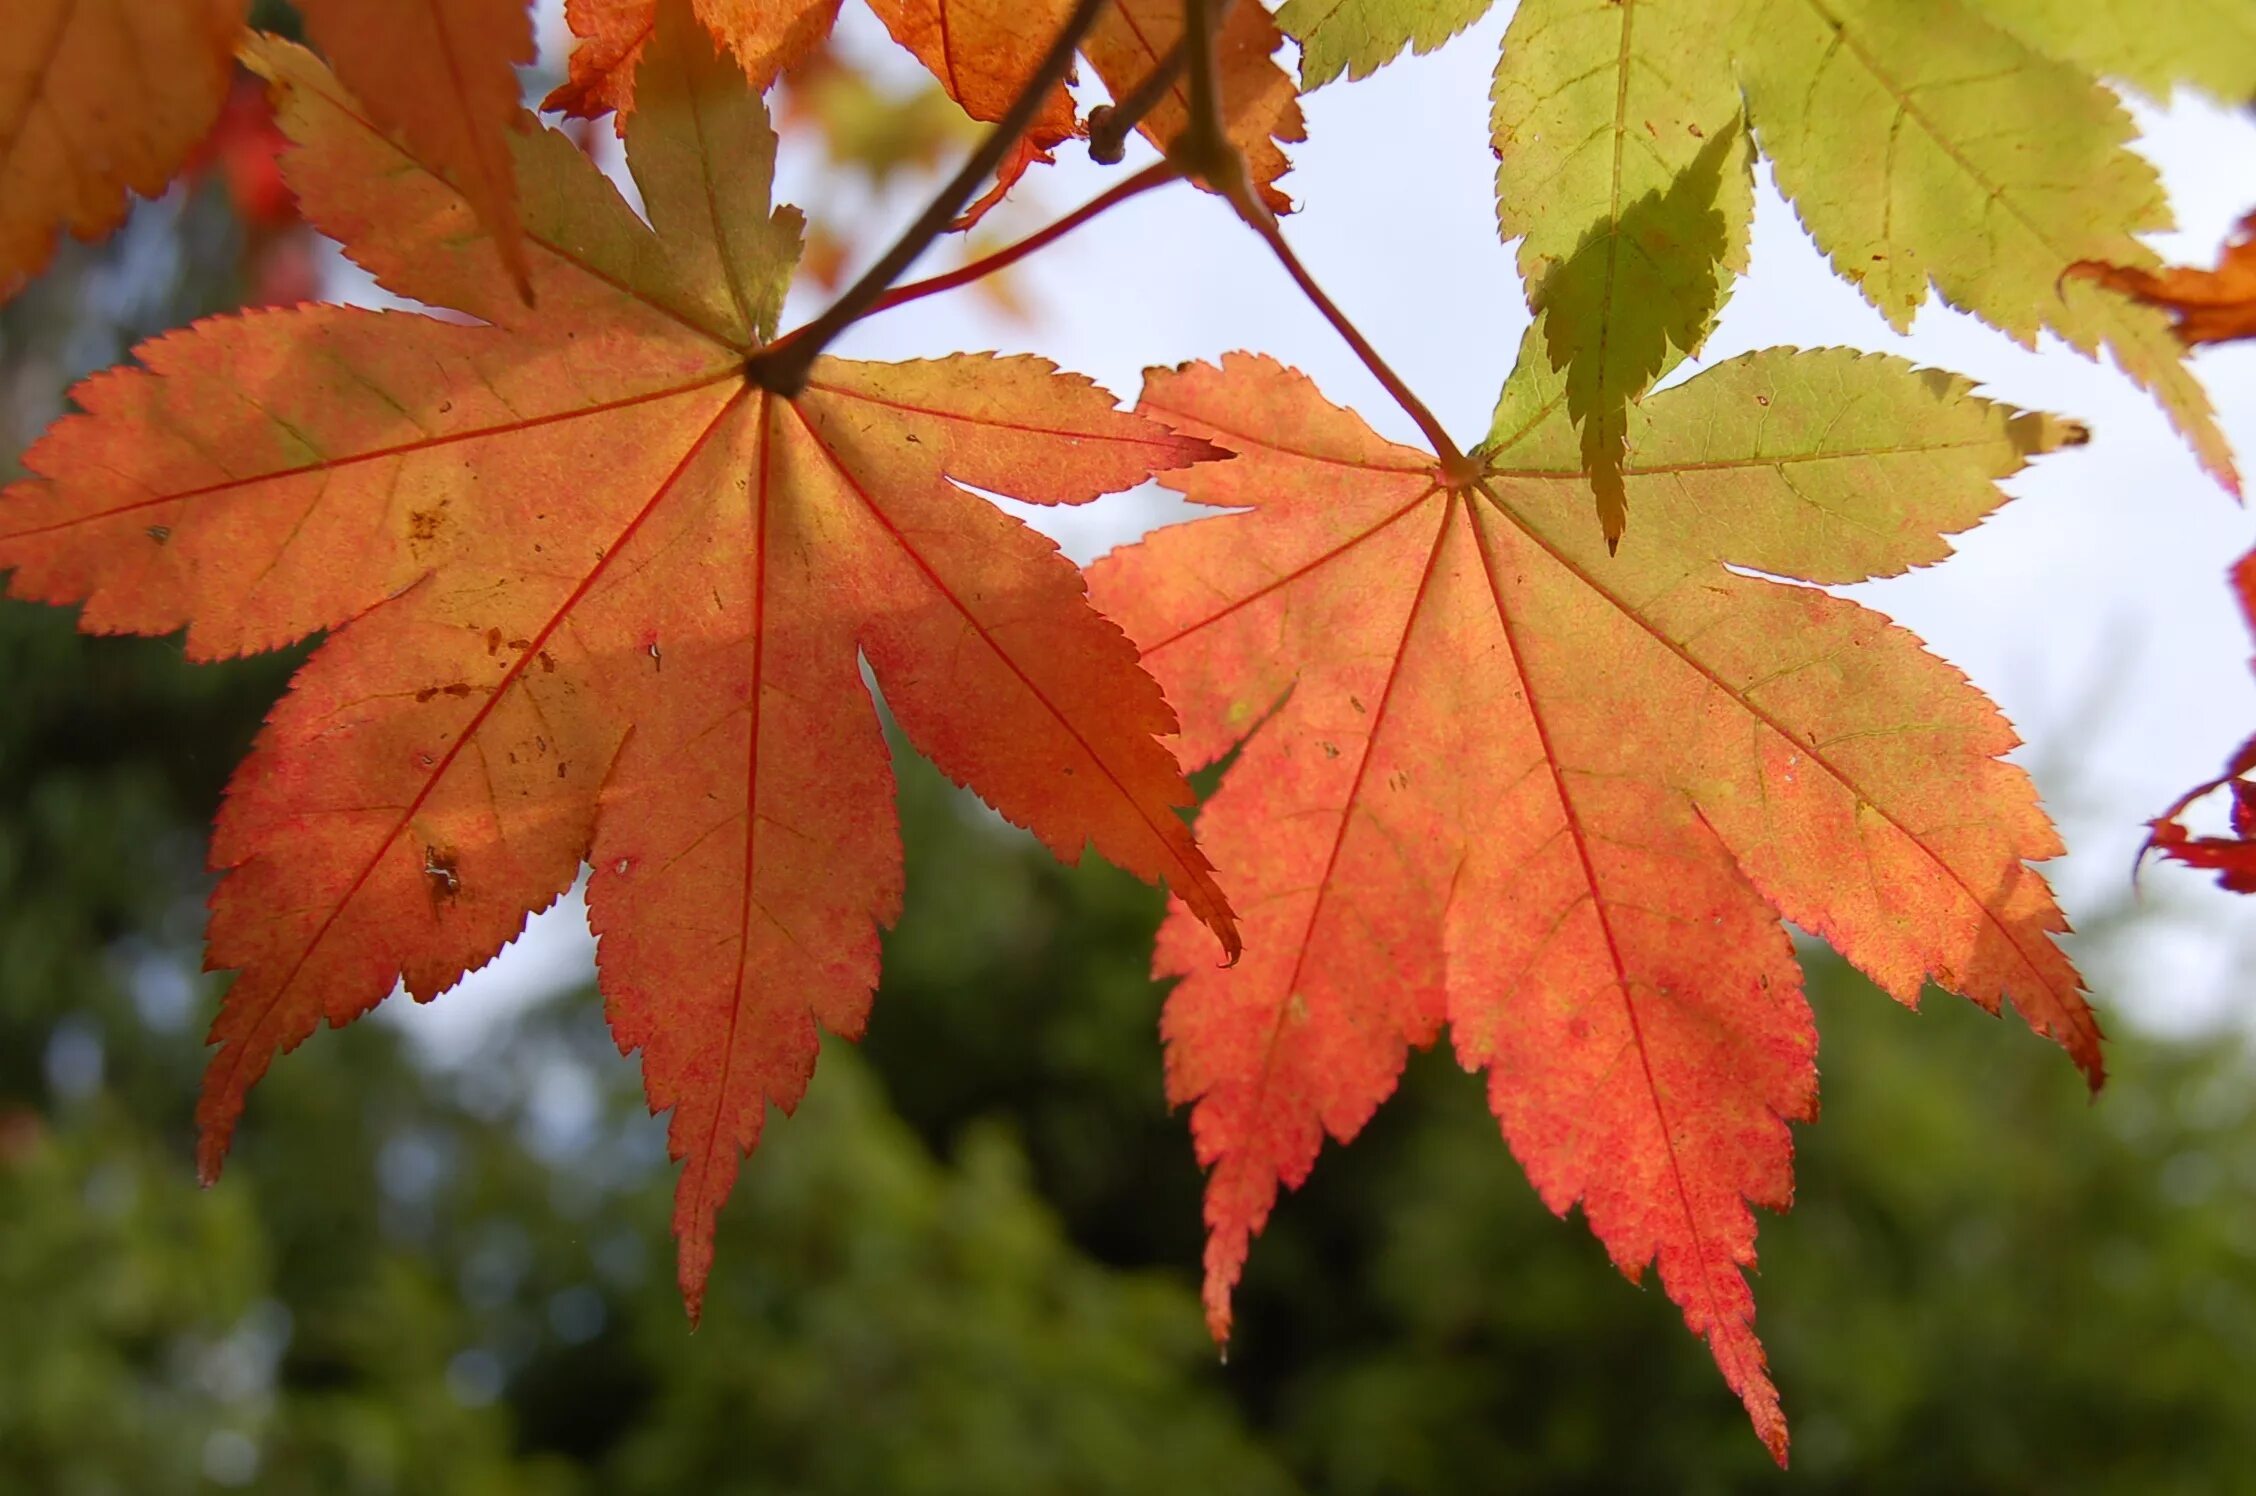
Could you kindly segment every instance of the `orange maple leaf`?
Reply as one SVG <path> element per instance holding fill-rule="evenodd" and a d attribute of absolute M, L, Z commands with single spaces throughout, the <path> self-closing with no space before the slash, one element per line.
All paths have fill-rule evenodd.
<path fill-rule="evenodd" d="M 568 78 L 544 100 L 544 108 L 591 119 L 615 110 L 621 130 L 634 107 L 636 72 L 644 49 L 653 34 L 661 0 L 566 0 L 566 23 L 579 41 L 568 58 Z M 714 39 L 732 51 L 755 90 L 764 90 L 783 71 L 809 55 L 830 33 L 842 0 L 693 0 L 694 12 Z"/>
<path fill-rule="evenodd" d="M 216 118 L 233 74 L 233 50 L 249 0 L 25 0 L 10 10 L 0 42 L 0 301 L 12 295 L 48 262 L 60 229 L 91 241 L 123 222 L 130 192 L 154 196 L 173 177 Z"/>
<path fill-rule="evenodd" d="M 972 119 L 992 123 L 1003 118 L 1066 18 L 1071 5 L 1028 4 L 1023 0 L 871 0 L 871 7 L 895 39 L 922 61 L 949 95 Z M 958 226 L 970 227 L 1006 195 L 1033 165 L 1053 163 L 1055 146 L 1082 133 L 1074 103 L 1063 83 L 1050 89 L 1019 141 L 998 167 L 989 190 L 963 211 Z"/>
<path fill-rule="evenodd" d="M 872 8 L 899 42 L 922 60 L 950 95 L 976 120 L 1000 120 L 1073 9 L 1071 0 L 872 0 Z M 1283 37 L 1265 7 L 1251 3 L 1234 6 L 1218 40 L 1221 87 L 1229 136 L 1246 155 L 1250 170 L 1273 212 L 1289 212 L 1291 201 L 1274 183 L 1291 166 L 1279 143 L 1305 139 L 1295 80 L 1273 60 Z M 580 43 L 571 56 L 569 80 L 550 95 L 546 106 L 589 117 L 615 108 L 623 117 L 634 105 L 627 79 L 649 29 L 657 0 L 568 0 L 567 18 Z M 780 71 L 809 54 L 831 29 L 839 0 L 697 0 L 697 10 L 717 38 L 730 42 L 754 85 L 763 89 Z M 1119 0 L 1099 17 L 1082 50 L 1116 96 L 1133 88 L 1159 66 L 1182 32 L 1181 0 Z M 959 221 L 966 228 L 1006 193 L 1032 164 L 1050 161 L 1055 146 L 1081 132 L 1070 96 L 1062 86 L 1052 90 L 989 190 Z M 1188 120 L 1187 89 L 1179 80 L 1144 118 L 1139 129 L 1163 150 Z"/>
<path fill-rule="evenodd" d="M 1588 516 L 1581 449 L 1537 327 L 1505 392 L 1477 488 L 1452 489 L 1429 454 L 1384 441 L 1293 372 L 1253 355 L 1149 375 L 1140 411 L 1239 454 L 1164 480 L 1198 502 L 1246 511 L 1160 531 L 1092 568 L 1092 594 L 1129 629 L 1182 715 L 1186 761 L 1208 764 L 1244 744 L 1199 825 L 1248 908 L 1246 961 L 1225 971 L 1197 951 L 1180 908 L 1161 931 L 1155 969 L 1181 979 L 1164 1012 L 1170 1098 L 1186 1104 L 1207 1184 L 1206 1303 L 1216 1337 L 1228 1334 L 1231 1291 L 1280 1188 L 1305 1179 L 1326 1136 L 1350 1140 L 1394 1087 L 1407 1055 L 1450 1026 L 1461 1062 L 1483 1070 L 1505 1138 L 1552 1210 L 1579 1204 L 1616 1263 L 1633 1278 L 1650 1262 L 1780 1460 L 1787 1434 L 1752 1321 L 1753 1203 L 1783 1209 L 1791 1198 L 1790 1122 L 1815 1117 L 1815 1035 L 1782 916 L 1825 938 L 1906 1004 L 1930 978 L 1993 1009 L 2006 997 L 2100 1082 L 2099 1031 L 2054 936 L 2066 926 L 2030 860 L 2060 850 L 1993 707 L 1912 637 L 1861 606 L 1750 572 L 1839 584 L 1931 563 L 2000 500 L 1992 482 L 2077 432 L 1973 398 L 1962 381 L 1873 355 L 1765 352 L 1721 366 L 1632 409 L 1624 478 L 1650 531 L 1632 552 L 1610 558 Z"/>
<path fill-rule="evenodd" d="M 406 140 L 420 159 L 450 181 L 473 207 L 522 292 L 529 294 L 528 267 L 516 210 L 509 133 L 522 117 L 516 64 L 531 64 L 537 51 L 527 0 L 298 0 L 310 38 L 331 61 L 339 78 L 367 107 L 374 122 Z"/>
<path fill-rule="evenodd" d="M 354 99 L 303 49 L 259 40 L 246 56 L 274 85 L 302 208 L 389 288 L 488 324 L 326 306 L 211 320 L 142 346 L 144 367 L 97 375 L 25 461 L 37 475 L 0 498 L 0 560 L 18 597 L 82 604 L 88 631 L 186 634 L 192 658 L 224 657 L 329 630 L 234 777 L 214 835 L 209 963 L 240 970 L 220 1010 L 200 1117 L 203 1173 L 217 1172 L 249 1089 L 278 1053 L 372 1008 L 400 982 L 426 1000 L 490 957 L 592 861 L 588 900 L 609 1011 L 621 1047 L 641 1049 L 652 1108 L 672 1108 L 681 1284 L 694 1315 L 710 1260 L 714 1217 L 771 1103 L 791 1108 L 814 1067 L 817 1028 L 859 1034 L 901 878 L 887 749 L 856 661 L 866 657 L 909 740 L 1068 860 L 1088 844 L 1145 877 L 1171 879 L 1235 952 L 1233 919 L 1180 815 L 1189 789 L 1158 739 L 1175 721 L 1128 640 L 1089 607 L 1078 573 L 1052 545 L 964 487 L 1071 504 L 1215 454 L 1034 358 L 964 357 L 894 366 L 821 359 L 794 401 L 753 386 L 745 362 L 772 329 L 799 238 L 798 213 L 768 206 L 774 139 L 758 99 L 680 8 L 670 7 L 642 59 L 627 147 L 655 232 L 561 133 L 511 131 L 536 313 L 517 297 L 466 197 L 409 146 L 372 128 Z"/>
<path fill-rule="evenodd" d="M 894 37 L 918 56 L 974 119 L 1000 119 L 1073 8 L 1068 0 L 871 0 Z M 1280 145 L 1305 139 L 1296 82 L 1273 58 L 1283 39 L 1267 9 L 1257 3 L 1233 5 L 1217 41 L 1220 88 L 1228 136 L 1245 155 L 1249 171 L 1273 212 L 1290 212 L 1291 200 L 1274 184 L 1291 166 Z M 1127 94 L 1159 67 L 1182 34 L 1183 7 L 1179 0 L 1118 0 L 1101 13 L 1081 49 L 1115 98 Z M 1060 88 L 1047 102 L 1028 143 L 1043 153 L 999 174 L 992 200 L 1034 159 L 1048 160 L 1047 149 L 1075 133 L 1070 100 Z M 1164 151 L 1189 120 L 1188 86 L 1179 77 L 1142 119 L 1138 130 Z"/>
<path fill-rule="evenodd" d="M 2064 274 L 2092 279 L 2175 314 L 2180 340 L 2192 345 L 2256 338 L 2256 211 L 2242 218 L 2234 235 L 2224 247 L 2214 270 L 2177 266 L 2158 271 L 2083 260 L 2070 266 Z"/>

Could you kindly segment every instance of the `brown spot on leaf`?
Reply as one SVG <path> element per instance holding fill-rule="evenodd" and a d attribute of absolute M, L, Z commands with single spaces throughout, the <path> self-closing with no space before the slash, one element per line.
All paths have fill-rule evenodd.
<path fill-rule="evenodd" d="M 459 892 L 461 887 L 456 856 L 451 848 L 432 846 L 425 849 L 423 871 L 428 886 L 435 900 L 453 899 Z"/>

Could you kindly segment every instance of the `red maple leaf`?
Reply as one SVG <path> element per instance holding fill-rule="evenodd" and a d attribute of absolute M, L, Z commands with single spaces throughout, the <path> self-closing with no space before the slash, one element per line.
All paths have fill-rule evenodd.
<path fill-rule="evenodd" d="M 296 146 L 284 165 L 306 213 L 391 289 L 486 324 L 324 306 L 211 320 L 142 346 L 142 367 L 97 375 L 25 461 L 36 475 L 0 498 L 0 559 L 17 597 L 79 603 L 89 632 L 186 633 L 191 657 L 215 659 L 329 630 L 234 777 L 214 834 L 209 963 L 239 971 L 217 1019 L 200 1119 L 202 1171 L 216 1173 L 252 1083 L 320 1024 L 350 1022 L 401 984 L 423 1001 L 486 960 L 593 862 L 588 897 L 609 1013 L 622 1048 L 641 1049 L 652 1108 L 671 1108 L 682 1285 L 694 1314 L 710 1260 L 714 1217 L 771 1103 L 790 1109 L 812 1073 L 818 1027 L 859 1034 L 901 881 L 887 747 L 858 666 L 865 658 L 909 740 L 1068 860 L 1093 847 L 1146 878 L 1170 878 L 1235 952 L 1233 919 L 1180 815 L 1190 792 L 1164 745 L 1175 721 L 1128 641 L 1088 606 L 1079 574 L 1052 546 L 967 488 L 1073 504 L 1214 454 L 1037 359 L 971 356 L 895 366 L 818 359 L 802 396 L 787 400 L 752 383 L 746 362 L 772 330 L 799 241 L 799 215 L 768 205 L 774 139 L 757 96 L 683 12 L 644 47 L 627 146 L 650 226 L 560 133 L 510 130 L 533 307 L 520 298 L 471 199 L 409 141 L 385 135 L 310 53 L 269 40 L 248 49 Z"/>
<path fill-rule="evenodd" d="M 1902 1002 L 1932 979 L 1994 1010 L 2006 997 L 2100 1081 L 2099 1030 L 2053 937 L 2066 928 L 2042 879 L 2024 864 L 2060 850 L 2024 775 L 1996 760 L 2015 740 L 1989 703 L 1906 633 L 1858 605 L 1750 573 L 1847 583 L 1933 561 L 2000 500 L 1992 481 L 2079 432 L 1971 397 L 1963 382 L 1845 351 L 1753 354 L 1632 408 L 1624 478 L 1645 532 L 1617 558 L 1589 522 L 1579 442 L 1537 327 L 1505 392 L 1477 485 L 1452 486 L 1429 454 L 1384 441 L 1293 372 L 1251 355 L 1149 376 L 1140 411 L 1239 454 L 1164 480 L 1197 502 L 1244 511 L 1161 531 L 1092 568 L 1093 595 L 1130 630 L 1183 716 L 1186 758 L 1204 764 L 1243 746 L 1199 824 L 1247 908 L 1247 960 L 1227 971 L 1200 956 L 1181 910 L 1162 928 L 1155 969 L 1181 979 L 1164 1012 L 1170 1098 L 1186 1105 L 1207 1179 L 1207 1312 L 1216 1336 L 1228 1334 L 1232 1286 L 1280 1188 L 1306 1179 L 1325 1137 L 1350 1140 L 1393 1089 L 1408 1052 L 1451 1028 L 1461 1062 L 1482 1071 L 1506 1140 L 1554 1211 L 1579 1203 L 1618 1265 L 1633 1277 L 1651 1262 L 1781 1460 L 1787 1434 L 1752 1324 L 1753 1203 L 1783 1209 L 1792 1197 L 1789 1123 L 1815 1117 L 1815 1036 L 1781 915 L 1826 938 Z"/>
<path fill-rule="evenodd" d="M 2193 867 L 2216 872 L 2220 886 L 2237 893 L 2256 893 L 2256 777 L 2256 737 L 2252 737 L 2235 752 L 2220 776 L 2195 786 L 2149 823 L 2150 834 L 2146 849 Z M 2196 803 L 2222 787 L 2230 790 L 2229 836 L 2197 835 L 2183 824 L 2183 816 Z M 2234 566 L 2231 578 L 2250 628 L 2256 631 L 2256 552 L 2249 553 Z"/>

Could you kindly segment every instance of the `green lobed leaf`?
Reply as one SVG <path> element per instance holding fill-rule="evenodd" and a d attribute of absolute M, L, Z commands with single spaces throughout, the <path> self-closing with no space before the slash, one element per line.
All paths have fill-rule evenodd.
<path fill-rule="evenodd" d="M 2174 85 L 2188 84 L 2227 104 L 2256 101 L 2256 5 L 2247 0 L 1976 0 L 1979 10 L 2030 48 L 2099 75 L 2122 79 L 2157 99 L 2166 99 Z"/>
<path fill-rule="evenodd" d="M 1276 14 L 1278 25 L 1302 47 L 1300 67 L 1303 89 L 1313 89 L 1346 74 L 1352 80 L 1369 76 L 1408 48 L 1421 55 L 1433 50 L 1486 14 L 1494 0 L 1289 0 Z"/>
<path fill-rule="evenodd" d="M 2090 355 L 2106 349 L 2132 378 L 2155 395 L 2213 474 L 2237 489 L 2229 449 L 2162 313 L 2086 282 L 2060 282 L 2066 266 L 2083 259 L 2151 267 L 2157 256 L 2133 235 L 2170 225 L 2168 206 L 2153 166 L 2128 149 L 2134 124 L 2118 100 L 2086 73 L 2038 54 L 1958 0 L 1752 0 L 1736 44 L 1750 118 L 1782 188 L 1834 265 L 1899 330 L 1907 328 L 1932 283 L 1944 299 L 2028 344 L 2048 330 Z"/>
<path fill-rule="evenodd" d="M 1501 233 L 1522 239 L 1518 258 L 1531 308 L 1545 318 L 1550 363 L 1566 372 L 1566 392 L 1609 541 L 1619 539 L 1626 515 L 1621 466 L 1628 406 L 1707 338 L 1733 275 L 1746 269 L 1752 209 L 1751 163 L 1724 28 L 1702 0 L 1523 0 L 1506 34 L 1492 90 L 1492 141 L 1498 156 L 1497 209 Z"/>

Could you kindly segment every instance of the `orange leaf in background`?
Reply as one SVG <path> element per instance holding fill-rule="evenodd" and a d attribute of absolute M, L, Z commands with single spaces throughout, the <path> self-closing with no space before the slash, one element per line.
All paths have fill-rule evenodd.
<path fill-rule="evenodd" d="M 422 160 L 453 184 L 472 205 L 521 291 L 528 290 L 528 269 L 518 221 L 508 135 L 522 115 L 516 65 L 534 61 L 535 41 L 527 0 L 297 0 L 310 38 L 330 60 L 339 78 L 366 106 L 376 124 L 401 136 Z"/>
<path fill-rule="evenodd" d="M 568 79 L 549 94 L 542 107 L 589 119 L 616 110 L 621 128 L 634 107 L 635 76 L 643 50 L 653 33 L 660 0 L 566 0 L 566 22 L 579 41 L 568 58 Z M 733 52 L 755 91 L 764 91 L 778 74 L 812 52 L 828 36 L 842 0 L 693 0 L 694 12 L 715 40 Z"/>
<path fill-rule="evenodd" d="M 895 38 L 919 57 L 958 103 L 977 120 L 999 120 L 1072 12 L 1071 0 L 871 0 Z M 1220 82 L 1228 130 L 1273 211 L 1289 212 L 1291 200 L 1273 184 L 1291 166 L 1278 143 L 1305 139 L 1296 82 L 1273 58 L 1283 38 L 1263 5 L 1235 4 L 1218 39 Z M 1126 96 L 1158 67 L 1182 33 L 1181 0 L 1118 0 L 1102 12 L 1081 49 L 1115 98 Z M 1024 146 L 1036 154 L 1007 163 L 985 203 L 998 198 L 1034 159 L 1049 160 L 1049 148 L 1079 132 L 1069 99 L 1061 88 L 1049 98 Z M 1187 85 L 1179 79 L 1142 120 L 1139 131 L 1163 151 L 1189 120 Z"/>
<path fill-rule="evenodd" d="M 2215 271 L 2178 266 L 2158 272 L 2091 261 L 2077 262 L 2065 274 L 2098 280 L 2111 288 L 2175 313 L 2179 338 L 2192 345 L 2256 338 L 2256 211 L 2242 218 L 2236 233 L 2223 248 Z"/>
<path fill-rule="evenodd" d="M 1840 584 L 1932 563 L 2000 501 L 1993 482 L 2078 432 L 1971 397 L 1964 382 L 1875 355 L 1763 352 L 1715 368 L 1632 409 L 1625 478 L 1648 534 L 1616 558 L 1590 523 L 1578 439 L 1537 327 L 1504 396 L 1479 489 L 1452 492 L 1429 454 L 1384 441 L 1296 373 L 1253 355 L 1149 375 L 1140 411 L 1239 455 L 1165 480 L 1197 502 L 1245 511 L 1162 530 L 1091 568 L 1092 594 L 1127 627 L 1184 718 L 1185 760 L 1208 764 L 1244 745 L 1198 824 L 1248 910 L 1245 961 L 1219 970 L 1178 908 L 1160 933 L 1155 970 L 1180 979 L 1163 1016 L 1170 1099 L 1187 1105 L 1207 1184 L 1206 1307 L 1217 1338 L 1229 1333 L 1231 1290 L 1282 1186 L 1304 1181 L 1326 1136 L 1349 1141 L 1394 1088 L 1408 1054 L 1450 1027 L 1462 1063 L 1483 1070 L 1506 1140 L 1553 1211 L 1578 1203 L 1617 1264 L 1634 1278 L 1650 1262 L 1781 1460 L 1787 1434 L 1752 1321 L 1753 1203 L 1783 1210 L 1792 1198 L 1789 1122 L 1815 1117 L 1814 1032 L 1782 916 L 1825 938 L 1904 1003 L 1930 978 L 1994 1009 L 2006 997 L 2100 1082 L 2099 1030 L 2053 937 L 2066 927 L 2042 879 L 2024 864 L 2060 850 L 2023 772 L 1997 760 L 2016 740 L 1988 702 L 1907 633 L 1858 605 L 1745 571 Z"/>
<path fill-rule="evenodd" d="M 1306 139 L 1296 79 L 1274 60 L 1284 40 L 1268 10 L 1258 3 L 1233 4 L 1217 39 L 1218 80 L 1227 135 L 1244 155 L 1249 173 L 1273 213 L 1291 212 L 1291 200 L 1275 183 L 1291 166 L 1280 145 Z M 1115 98 L 1128 93 L 1158 66 L 1181 35 L 1183 8 L 1179 0 L 1117 0 L 1102 13 L 1083 50 Z M 1188 84 L 1181 77 L 1142 120 L 1138 130 L 1163 151 L 1189 121 Z"/>
<path fill-rule="evenodd" d="M 239 971 L 221 1006 L 200 1114 L 202 1171 L 216 1174 L 252 1083 L 322 1022 L 348 1023 L 403 983 L 425 1001 L 492 956 L 592 860 L 588 898 L 609 1014 L 622 1049 L 640 1049 L 652 1108 L 672 1109 L 681 1285 L 694 1315 L 710 1261 L 714 1218 L 771 1105 L 795 1105 L 814 1066 L 818 1027 L 857 1036 L 902 887 L 888 750 L 857 662 L 866 658 L 910 741 L 1069 861 L 1089 845 L 1143 877 L 1170 879 L 1235 952 L 1233 919 L 1182 819 L 1190 790 L 1159 740 L 1175 721 L 1126 637 L 1089 607 L 1078 572 L 1051 545 L 962 484 L 1045 504 L 1077 503 L 1214 454 L 1037 359 L 969 356 L 899 366 L 818 359 L 803 397 L 786 401 L 749 383 L 745 359 L 771 332 L 800 237 L 798 213 L 769 207 L 774 140 L 758 98 L 680 7 L 669 6 L 642 60 L 626 150 L 655 232 L 562 134 L 511 130 L 536 312 L 519 298 L 467 198 L 411 147 L 381 132 L 310 53 L 262 40 L 248 58 L 273 83 L 304 213 L 393 290 L 484 324 L 326 306 L 209 320 L 142 346 L 142 367 L 97 375 L 26 460 L 36 476 L 0 495 L 0 559 L 19 598 L 82 603 L 87 631 L 186 634 L 192 658 L 217 659 L 328 631 L 235 775 L 214 833 L 209 963 Z"/>
<path fill-rule="evenodd" d="M 2219 885 L 2235 893 L 2256 893 L 2256 777 L 2256 736 L 2237 749 L 2222 775 L 2192 788 L 2151 823 L 2147 849 L 2193 867 L 2217 873 Z M 2182 817 L 2192 805 L 2220 788 L 2229 788 L 2231 799 L 2229 836 L 2197 836 L 2183 824 Z M 2256 631 L 2256 552 L 2249 553 L 2234 566 L 2231 578 L 2250 628 Z"/>
<path fill-rule="evenodd" d="M 871 0 L 871 7 L 896 40 L 920 59 L 958 105 L 973 119 L 992 124 L 1004 116 L 1069 14 L 1070 5 L 1027 4 L 1025 0 Z M 1032 165 L 1053 163 L 1055 146 L 1082 133 L 1072 98 L 1062 84 L 1049 91 L 1027 129 L 997 170 L 992 187 L 960 215 L 956 228 L 970 228 L 1013 187 Z"/>
<path fill-rule="evenodd" d="M 90 241 L 123 222 L 130 192 L 150 196 L 161 191 L 213 123 L 233 77 L 233 49 L 246 12 L 245 0 L 18 0 L 0 28 L 0 301 L 10 297 L 47 264 L 60 229 Z"/>

